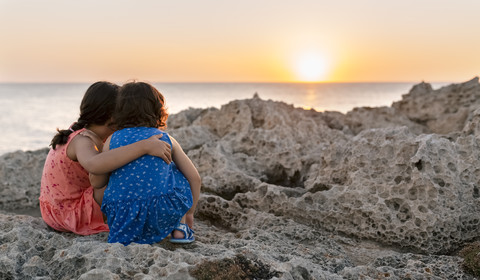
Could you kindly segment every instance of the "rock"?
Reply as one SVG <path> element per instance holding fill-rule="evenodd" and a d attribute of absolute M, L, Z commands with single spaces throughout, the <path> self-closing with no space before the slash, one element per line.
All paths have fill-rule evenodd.
<path fill-rule="evenodd" d="M 429 133 L 430 131 L 428 127 L 419 123 L 410 120 L 407 116 L 400 113 L 393 107 L 379 107 L 375 108 L 365 107 L 360 108 L 355 108 L 346 114 L 346 124 L 353 133 L 357 134 L 364 130 L 376 128 L 388 128 L 402 126 L 406 126 L 413 133 L 418 134 Z"/>
<path fill-rule="evenodd" d="M 480 138 L 480 108 L 479 108 L 475 110 L 470 114 L 468 119 L 462 132 L 467 135 L 473 135 L 478 138 L 479 136 Z"/>
<path fill-rule="evenodd" d="M 93 269 L 81 275 L 78 279 L 81 280 L 107 280 L 105 279 L 112 280 L 120 280 L 121 278 L 117 275 L 113 273 L 109 270 L 103 269 Z"/>
<path fill-rule="evenodd" d="M 413 87 L 409 93 L 403 96 L 402 100 L 397 102 L 393 103 L 392 107 L 396 109 L 399 113 L 404 115 L 413 121 L 427 126 L 431 132 L 439 134 L 446 134 L 456 131 L 461 131 L 470 115 L 480 106 L 480 85 L 478 81 L 478 77 L 462 84 L 453 84 L 434 91 L 430 85 L 423 83 Z"/>
<path fill-rule="evenodd" d="M 461 244 L 477 237 L 476 229 L 480 226 L 476 213 L 480 210 L 478 203 L 478 186 L 480 170 L 477 163 L 480 153 L 476 147 L 480 142 L 471 136 L 461 137 L 454 143 L 438 135 L 415 136 L 404 127 L 395 129 L 367 130 L 358 135 L 346 146 L 334 145 L 322 159 L 322 164 L 317 166 L 311 173 L 306 183 L 309 192 L 297 198 L 285 195 L 276 188 L 270 187 L 265 191 L 250 194 L 241 200 L 242 205 L 259 208 L 281 215 L 289 216 L 298 220 L 313 221 L 323 228 L 402 247 L 411 247 L 420 251 L 434 253 L 454 251 Z M 267 200 L 280 202 L 280 206 L 272 206 Z"/>
<path fill-rule="evenodd" d="M 305 110 L 280 102 L 262 100 L 258 95 L 250 99 L 233 101 L 217 109 L 190 109 L 170 117 L 168 132 L 177 139 L 197 167 L 202 177 L 202 193 L 196 215 L 196 243 L 184 246 L 173 245 L 166 240 L 154 245 L 132 244 L 128 246 L 106 243 L 107 233 L 85 236 L 57 232 L 47 227 L 40 217 L 20 215 L 26 208 L 37 207 L 41 174 L 47 149 L 30 152 L 15 152 L 0 156 L 0 173 L 3 179 L 0 202 L 0 279 L 161 279 L 334 279 L 475 279 L 462 269 L 462 258 L 454 253 L 479 237 L 480 164 L 480 111 L 478 78 L 468 82 L 435 90 L 427 83 L 420 83 L 391 107 L 357 108 L 346 114 Z"/>
<path fill-rule="evenodd" d="M 205 109 L 201 109 L 189 108 L 188 110 L 184 110 L 176 114 L 172 115 L 170 115 L 167 121 L 167 127 L 170 129 L 175 129 L 183 127 L 186 127 L 192 124 L 192 122 L 202 114 L 211 110 L 218 110 L 214 108 Z"/>
<path fill-rule="evenodd" d="M 0 209 L 4 210 L 21 209 L 38 207 L 38 198 L 40 194 L 40 180 L 46 156 L 48 153 L 48 148 L 35 151 L 29 151 L 25 152 L 19 151 L 5 154 L 0 156 L 0 179 L 2 177 L 0 191 Z"/>
<path fill-rule="evenodd" d="M 190 150 L 194 150 L 199 148 L 208 143 L 214 142 L 219 139 L 214 135 L 206 128 L 201 126 L 191 125 L 192 126 L 183 127 L 173 130 L 168 130 L 167 132 L 178 141 L 184 151 L 187 152 Z"/>

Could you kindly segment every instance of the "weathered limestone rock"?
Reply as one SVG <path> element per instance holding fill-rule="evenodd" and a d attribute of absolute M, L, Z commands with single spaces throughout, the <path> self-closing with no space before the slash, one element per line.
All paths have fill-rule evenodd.
<path fill-rule="evenodd" d="M 478 108 L 470 114 L 469 118 L 466 123 L 464 128 L 463 129 L 463 134 L 466 135 L 473 135 L 478 138 L 479 136 L 480 138 L 480 108 Z"/>
<path fill-rule="evenodd" d="M 480 155 L 478 147 L 480 141 L 471 136 L 459 137 L 455 143 L 438 135 L 427 135 L 415 136 L 404 127 L 395 129 L 367 130 L 359 134 L 346 146 L 333 146 L 311 173 L 305 188 L 310 191 L 297 198 L 285 195 L 277 188 L 269 186 L 265 190 L 247 194 L 241 201 L 242 205 L 259 208 L 307 222 L 313 221 L 323 228 L 359 237 L 399 246 L 411 247 L 424 252 L 438 253 L 454 250 L 463 243 L 477 237 L 480 220 L 476 214 L 480 211 L 478 184 L 480 180 L 480 169 L 478 162 Z M 268 204 L 266 200 L 281 202 L 280 206 Z"/>
<path fill-rule="evenodd" d="M 34 151 L 29 151 L 25 152 L 19 151 L 0 155 L 0 210 L 21 209 L 38 207 L 38 198 L 40 194 L 40 180 L 45 160 L 48 150 L 47 148 Z"/>
<path fill-rule="evenodd" d="M 257 95 L 253 99 L 232 101 L 218 109 L 190 109 L 170 117 L 168 132 L 177 139 L 197 167 L 202 177 L 202 193 L 196 215 L 196 243 L 182 247 L 165 241 L 152 245 L 134 245 L 106 244 L 107 234 L 84 236 L 56 232 L 46 226 L 40 217 L 18 215 L 23 209 L 37 207 L 41 174 L 47 150 L 9 153 L 0 157 L 0 174 L 3 179 L 0 200 L 0 279 L 38 278 L 43 279 L 190 279 L 218 276 L 222 279 L 373 279 L 474 279 L 462 270 L 460 258 L 452 254 L 466 243 L 479 238 L 480 176 L 480 111 L 478 78 L 466 83 L 434 90 L 426 82 L 416 86 L 403 99 L 389 108 L 358 108 L 346 114 L 301 109 L 279 102 L 261 100 Z"/>
<path fill-rule="evenodd" d="M 413 121 L 427 126 L 432 133 L 445 134 L 456 131 L 461 131 L 470 115 L 480 106 L 480 85 L 478 81 L 478 77 L 475 78 L 467 82 L 460 84 L 454 84 L 441 88 L 437 90 L 433 90 L 430 84 L 424 83 L 415 86 L 408 94 L 404 95 L 401 101 L 393 103 L 392 107 Z"/>
<path fill-rule="evenodd" d="M 351 130 L 356 134 L 357 134 L 366 129 L 379 128 L 388 128 L 400 126 L 406 126 L 412 133 L 419 134 L 428 133 L 430 132 L 429 128 L 424 125 L 415 122 L 411 120 L 405 115 L 402 114 L 392 107 L 379 107 L 375 108 L 365 107 L 355 108 L 346 114 L 346 123 Z"/>

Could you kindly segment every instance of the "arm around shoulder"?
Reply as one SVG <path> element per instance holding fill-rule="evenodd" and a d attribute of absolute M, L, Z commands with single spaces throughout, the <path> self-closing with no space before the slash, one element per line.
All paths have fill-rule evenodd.
<path fill-rule="evenodd" d="M 146 154 L 154 156 L 160 157 L 168 163 L 171 162 L 170 145 L 158 139 L 162 136 L 160 135 L 155 135 L 147 139 L 139 141 L 135 143 L 100 153 L 95 149 L 95 145 L 93 143 L 87 136 L 75 136 L 75 139 L 79 138 L 76 144 L 76 154 L 79 162 L 89 173 L 96 174 L 103 174 L 108 173 Z M 111 136 L 110 136 L 105 144 L 110 141 Z M 74 144 L 73 139 L 71 144 Z"/>

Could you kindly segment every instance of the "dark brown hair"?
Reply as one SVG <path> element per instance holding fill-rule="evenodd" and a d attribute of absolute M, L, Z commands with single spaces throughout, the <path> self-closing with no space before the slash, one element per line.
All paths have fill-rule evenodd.
<path fill-rule="evenodd" d="M 139 126 L 160 128 L 161 129 L 165 129 L 168 115 L 165 105 L 165 100 L 163 96 L 156 88 L 149 84 L 144 82 L 138 82 L 134 81 L 125 84 L 120 88 L 115 111 L 114 116 L 115 123 L 118 129 L 129 127 L 139 127 Z"/>
<path fill-rule="evenodd" d="M 87 90 L 81 102 L 80 109 L 80 115 L 77 121 L 68 129 L 61 130 L 57 128 L 57 133 L 53 138 L 50 144 L 54 150 L 57 145 L 62 145 L 67 143 L 68 137 L 72 132 L 83 128 L 90 124 L 103 125 L 112 117 L 115 107 L 119 86 L 110 82 L 100 81 L 91 85 Z"/>

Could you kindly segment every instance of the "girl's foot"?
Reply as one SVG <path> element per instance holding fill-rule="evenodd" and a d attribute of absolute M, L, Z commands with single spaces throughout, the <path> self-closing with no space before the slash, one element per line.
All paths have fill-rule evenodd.
<path fill-rule="evenodd" d="M 195 238 L 193 235 L 194 231 L 188 227 L 189 226 L 183 223 L 179 223 L 172 232 L 170 240 L 171 243 L 175 243 L 186 244 L 194 242 Z"/>
<path fill-rule="evenodd" d="M 175 229 L 172 233 L 172 237 L 175 239 L 182 239 L 186 236 L 185 235 L 182 231 L 176 230 Z"/>

